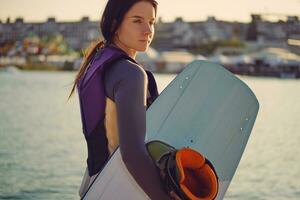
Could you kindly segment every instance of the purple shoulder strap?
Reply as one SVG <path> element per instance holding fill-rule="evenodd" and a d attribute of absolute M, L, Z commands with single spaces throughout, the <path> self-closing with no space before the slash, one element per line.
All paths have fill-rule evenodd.
<path fill-rule="evenodd" d="M 103 81 L 103 72 L 105 67 L 111 64 L 121 58 L 125 58 L 137 63 L 121 50 L 117 48 L 113 47 L 107 47 L 97 51 L 90 62 L 89 66 L 83 76 L 79 81 L 77 86 L 79 97 L 81 116 L 82 123 L 83 127 L 83 132 L 85 136 L 89 136 L 100 122 L 104 119 L 105 113 L 105 106 L 106 106 L 104 86 Z"/>

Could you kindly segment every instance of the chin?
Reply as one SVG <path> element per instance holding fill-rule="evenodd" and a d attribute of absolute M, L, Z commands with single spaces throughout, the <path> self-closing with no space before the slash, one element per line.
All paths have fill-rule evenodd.
<path fill-rule="evenodd" d="M 142 52 L 147 50 L 149 46 L 147 45 L 145 46 L 140 46 L 135 50 L 140 51 Z"/>

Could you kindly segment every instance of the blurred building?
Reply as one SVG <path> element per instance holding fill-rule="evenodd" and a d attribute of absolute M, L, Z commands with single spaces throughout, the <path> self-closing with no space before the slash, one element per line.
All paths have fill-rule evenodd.
<path fill-rule="evenodd" d="M 244 41 L 247 28 L 247 24 L 236 22 L 228 22 L 216 20 L 214 17 L 208 17 L 206 21 L 194 22 L 185 22 L 182 18 L 178 18 L 173 22 L 164 22 L 160 19 L 157 24 L 156 29 L 156 33 L 153 43 L 154 47 L 159 50 L 168 50 L 176 48 L 186 48 L 195 47 L 207 42 L 212 41 L 227 40 L 233 38 L 237 38 Z"/>
<path fill-rule="evenodd" d="M 295 45 L 300 38 L 300 22 L 297 16 L 282 15 L 278 16 L 275 14 L 253 14 L 251 23 L 231 22 L 222 21 L 210 16 L 205 21 L 189 22 L 183 20 L 183 18 L 178 18 L 173 22 L 163 22 L 160 17 L 156 26 L 156 33 L 153 41 L 152 46 L 159 51 L 180 50 L 180 49 L 195 48 L 203 44 L 216 41 L 224 41 L 234 39 L 245 42 L 250 46 L 270 47 L 290 48 L 294 48 L 294 51 L 300 51 L 300 45 Z M 0 44 L 10 41 L 22 41 L 23 38 L 29 35 L 45 36 L 46 35 L 61 34 L 70 47 L 76 50 L 80 50 L 85 47 L 93 40 L 102 36 L 99 27 L 99 21 L 90 21 L 88 17 L 83 17 L 80 21 L 74 22 L 57 22 L 55 18 L 48 18 L 46 22 L 32 23 L 25 23 L 22 18 L 17 18 L 13 23 L 9 18 L 4 22 L 0 21 Z M 269 17 L 278 17 L 278 20 L 269 20 Z"/>
<path fill-rule="evenodd" d="M 291 39 L 298 40 L 300 41 L 300 22 L 298 16 L 291 16 L 279 14 L 253 14 L 251 23 L 249 24 L 246 39 L 250 43 L 254 43 L 254 44 L 265 48 L 268 47 L 272 47 L 287 48 L 290 46 L 288 41 Z M 300 45 L 294 49 L 300 48 Z M 272 17 L 273 21 L 270 21 Z"/>
<path fill-rule="evenodd" d="M 31 34 L 33 34 L 41 37 L 47 35 L 61 34 L 68 43 L 70 47 L 76 50 L 80 50 L 81 49 L 88 44 L 93 40 L 100 36 L 99 22 L 89 21 L 89 17 L 83 17 L 81 21 L 75 22 L 56 22 L 55 18 L 48 18 L 47 22 L 31 23 L 24 23 L 23 18 L 18 18 L 11 24 L 9 19 L 6 23 L 0 23 L 0 43 L 3 43 L 7 41 L 21 41 L 25 37 Z"/>

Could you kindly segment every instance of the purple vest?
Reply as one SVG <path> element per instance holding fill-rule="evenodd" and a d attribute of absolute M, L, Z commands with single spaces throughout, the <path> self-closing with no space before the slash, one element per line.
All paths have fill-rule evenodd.
<path fill-rule="evenodd" d="M 109 155 L 107 144 L 106 132 L 104 124 L 106 97 L 104 87 L 103 76 L 105 68 L 110 66 L 119 59 L 127 59 L 135 63 L 137 62 L 128 56 L 125 52 L 118 48 L 111 46 L 99 50 L 94 53 L 87 69 L 79 81 L 77 86 L 79 98 L 83 133 L 87 142 L 88 152 L 87 163 L 89 171 L 89 175 L 91 176 L 99 172 L 103 167 L 108 159 Z M 147 100 L 147 109 L 158 96 L 157 86 L 153 74 L 149 71 L 146 70 L 148 81 L 148 88 L 150 96 Z"/>

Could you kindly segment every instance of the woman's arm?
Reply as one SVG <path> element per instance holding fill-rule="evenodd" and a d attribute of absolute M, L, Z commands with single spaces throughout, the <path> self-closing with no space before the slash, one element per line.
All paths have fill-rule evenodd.
<path fill-rule="evenodd" d="M 135 64 L 127 60 L 122 60 L 109 67 L 105 75 L 105 86 L 108 97 L 109 95 L 115 101 L 117 110 L 118 117 L 119 141 L 122 158 L 127 168 L 136 181 L 151 199 L 158 200 L 171 199 L 165 192 L 155 165 L 149 155 L 145 145 L 146 121 L 146 108 L 147 76 L 144 70 Z"/>

